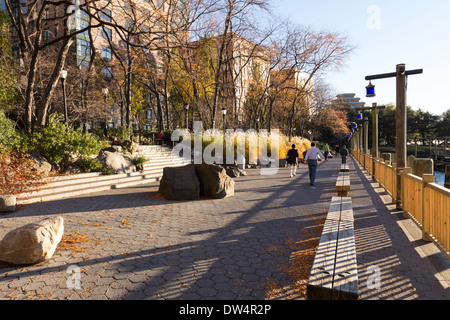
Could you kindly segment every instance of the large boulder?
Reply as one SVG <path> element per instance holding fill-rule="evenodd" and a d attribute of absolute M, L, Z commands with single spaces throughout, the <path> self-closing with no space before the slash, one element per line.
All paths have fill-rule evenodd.
<path fill-rule="evenodd" d="M 163 170 L 163 175 L 160 182 L 159 188 L 159 192 L 168 200 L 196 200 L 200 198 L 200 185 L 199 181 L 197 177 L 195 168 L 193 164 L 189 164 L 181 167 L 165 167 Z"/>
<path fill-rule="evenodd" d="M 34 170 L 38 173 L 44 176 L 49 176 L 51 172 L 52 168 L 52 166 L 42 155 L 35 153 L 33 153 L 29 155 L 29 159 L 31 160 L 31 164 Z"/>
<path fill-rule="evenodd" d="M 38 263 L 50 259 L 53 255 L 59 242 L 61 241 L 64 230 L 63 217 L 57 217 L 55 218 L 48 218 L 36 223 L 31 223 L 11 231 L 0 241 L 0 260 L 18 265 L 31 264 Z"/>
<path fill-rule="evenodd" d="M 212 198 L 219 199 L 234 195 L 234 187 L 235 183 L 233 179 L 228 176 L 225 169 L 219 165 L 211 164 L 195 164 L 195 168 L 200 184 L 200 194 Z"/>
<path fill-rule="evenodd" d="M 136 168 L 132 161 L 130 157 L 126 156 L 119 152 L 114 152 L 102 150 L 99 154 L 98 158 L 101 164 L 105 166 L 110 166 L 118 173 L 124 173 L 135 172 Z"/>

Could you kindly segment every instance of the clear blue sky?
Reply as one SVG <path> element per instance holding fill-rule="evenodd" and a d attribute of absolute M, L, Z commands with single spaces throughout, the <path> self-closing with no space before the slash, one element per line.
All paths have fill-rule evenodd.
<path fill-rule="evenodd" d="M 316 29 L 339 33 L 348 37 L 351 43 L 357 47 L 355 52 L 341 71 L 328 73 L 324 80 L 331 85 L 335 93 L 354 93 L 369 105 L 375 102 L 381 105 L 395 102 L 395 78 L 376 80 L 372 82 L 376 87 L 376 98 L 365 98 L 366 75 L 395 72 L 396 64 L 405 63 L 407 70 L 424 69 L 424 74 L 408 76 L 408 87 L 407 104 L 416 109 L 420 108 L 435 114 L 439 115 L 450 108 L 450 0 L 444 0 L 335 0 L 272 0 L 273 12 L 281 17 L 290 19 L 293 23 L 310 26 Z"/>

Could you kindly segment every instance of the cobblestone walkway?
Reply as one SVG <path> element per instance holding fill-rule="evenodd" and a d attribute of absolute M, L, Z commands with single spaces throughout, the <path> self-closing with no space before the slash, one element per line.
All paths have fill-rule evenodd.
<path fill-rule="evenodd" d="M 286 248 L 289 241 L 301 237 L 305 230 L 315 227 L 315 221 L 326 216 L 330 199 L 335 194 L 334 185 L 338 174 L 339 158 L 321 163 L 318 170 L 315 189 L 310 187 L 306 166 L 302 165 L 297 176 L 290 179 L 288 169 L 281 168 L 275 176 L 262 176 L 257 169 L 247 170 L 248 176 L 236 178 L 235 195 L 226 199 L 173 202 L 162 199 L 157 193 L 158 183 L 97 193 L 86 196 L 23 206 L 13 213 L 0 216 L 0 238 L 11 229 L 55 215 L 61 215 L 65 222 L 65 246 L 60 246 L 50 260 L 34 266 L 15 266 L 0 264 L 0 299 L 207 299 L 212 300 L 269 299 L 268 289 L 274 281 L 288 293 L 293 284 L 293 278 L 279 267 L 290 260 L 292 252 L 279 248 Z M 448 265 L 440 265 L 442 273 L 438 273 L 431 259 L 421 255 L 427 250 L 419 248 L 430 245 L 421 242 L 410 235 L 408 221 L 404 221 L 384 203 L 383 199 L 356 164 L 351 161 L 352 193 L 355 215 L 355 227 L 361 294 L 361 299 L 448 299 L 450 295 L 445 275 Z M 381 269 L 381 289 L 369 289 L 367 268 L 375 264 Z M 71 248 L 70 239 L 79 241 Z"/>

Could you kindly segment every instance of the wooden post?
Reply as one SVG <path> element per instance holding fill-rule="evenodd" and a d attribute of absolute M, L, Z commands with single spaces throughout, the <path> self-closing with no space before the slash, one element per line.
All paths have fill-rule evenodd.
<path fill-rule="evenodd" d="M 379 134 L 378 129 L 378 117 L 379 111 L 376 107 L 376 103 L 373 103 L 372 116 L 372 157 L 373 155 L 372 162 L 372 179 L 375 180 L 375 160 L 378 156 L 378 138 Z"/>
<path fill-rule="evenodd" d="M 450 190 L 450 165 L 446 165 L 445 168 L 445 176 L 444 187 L 449 188 Z"/>
<path fill-rule="evenodd" d="M 422 239 L 425 241 L 433 241 L 429 235 L 430 231 L 430 205 L 431 201 L 430 196 L 430 191 L 426 184 L 434 183 L 435 179 L 433 174 L 423 174 L 422 177 Z"/>
<path fill-rule="evenodd" d="M 405 181 L 406 179 L 406 175 L 412 173 L 412 168 L 407 167 L 403 167 L 400 174 L 401 176 L 401 198 L 403 202 L 402 209 L 404 218 L 408 218 L 409 217 L 406 211 L 404 203 L 407 201 L 406 195 L 405 193 L 407 192 L 406 187 Z M 398 203 L 398 199 L 397 202 L 395 203 Z"/>
<path fill-rule="evenodd" d="M 359 140 L 361 141 L 359 141 L 360 147 L 360 154 L 364 153 L 363 152 L 363 134 L 364 136 L 363 125 L 361 124 L 359 124 L 360 130 Z M 361 164 L 361 161 L 360 162 Z"/>
<path fill-rule="evenodd" d="M 397 177 L 395 173 L 396 173 L 397 167 L 396 163 L 392 163 L 392 169 L 394 173 L 393 172 L 392 179 L 392 186 L 394 186 L 394 181 L 397 180 Z M 392 202 L 393 204 L 397 202 L 396 196 L 397 196 L 396 190 L 392 190 Z"/>
<path fill-rule="evenodd" d="M 417 157 L 417 150 L 418 152 L 417 147 L 418 149 L 417 140 L 417 136 L 414 136 L 415 147 L 414 148 L 414 155 L 416 159 Z"/>
<path fill-rule="evenodd" d="M 406 83 L 405 64 L 398 64 L 396 67 L 396 91 L 397 95 L 396 104 L 396 153 L 397 175 L 397 196 L 396 205 L 397 209 L 401 209 L 402 198 L 401 177 L 401 173 L 402 169 L 406 167 L 406 155 L 407 123 L 406 100 Z"/>
<path fill-rule="evenodd" d="M 364 152 L 365 154 L 369 153 L 368 140 L 368 118 L 364 118 Z"/>

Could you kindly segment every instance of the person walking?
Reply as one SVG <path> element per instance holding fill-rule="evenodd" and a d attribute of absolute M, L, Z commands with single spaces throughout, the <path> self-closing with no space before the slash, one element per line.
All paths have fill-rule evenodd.
<path fill-rule="evenodd" d="M 321 157 L 323 160 L 325 157 L 320 150 L 316 147 L 314 142 L 311 143 L 311 148 L 308 149 L 306 153 L 305 158 L 304 160 L 307 161 L 309 170 L 310 184 L 312 186 L 314 186 L 315 179 L 316 177 L 316 173 L 318 165 L 318 157 Z"/>
<path fill-rule="evenodd" d="M 336 156 L 339 154 L 340 149 L 339 145 L 336 145 L 334 149 Z"/>
<path fill-rule="evenodd" d="M 325 161 L 329 160 L 328 159 L 329 154 L 330 150 L 329 145 L 326 143 L 324 146 L 324 153 L 323 153 L 325 157 Z"/>
<path fill-rule="evenodd" d="M 296 176 L 296 172 L 298 163 L 299 154 L 297 149 L 295 149 L 295 144 L 292 144 L 292 149 L 289 150 L 287 154 L 287 162 L 290 168 L 290 177 Z"/>
<path fill-rule="evenodd" d="M 342 160 L 342 164 L 346 164 L 346 159 L 349 154 L 348 149 L 347 150 L 346 145 L 343 145 L 339 152 L 340 152 L 340 153 Z"/>

